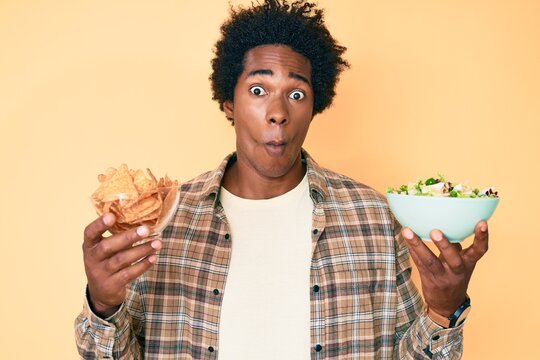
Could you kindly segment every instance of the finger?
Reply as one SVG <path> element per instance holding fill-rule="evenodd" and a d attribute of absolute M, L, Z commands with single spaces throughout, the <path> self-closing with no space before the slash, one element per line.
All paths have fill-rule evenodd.
<path fill-rule="evenodd" d="M 106 264 L 107 268 L 110 273 L 115 273 L 125 268 L 130 266 L 141 259 L 154 254 L 161 248 L 161 241 L 156 240 L 132 247 L 123 251 L 117 253 L 113 256 L 108 259 Z"/>
<path fill-rule="evenodd" d="M 440 230 L 432 230 L 430 233 L 430 237 L 438 248 L 440 252 L 440 258 L 445 262 L 452 272 L 458 274 L 462 274 L 465 270 L 465 266 L 463 260 L 461 256 L 460 249 L 453 244 L 448 241 L 448 240 Z"/>
<path fill-rule="evenodd" d="M 116 220 L 115 216 L 111 213 L 106 213 L 99 217 L 86 226 L 84 233 L 84 238 L 83 247 L 91 247 L 93 246 L 103 239 L 102 234 L 106 231 L 114 224 Z"/>
<path fill-rule="evenodd" d="M 157 255 L 151 255 L 128 267 L 122 269 L 111 276 L 110 280 L 124 286 L 138 277 L 148 270 L 157 260 Z"/>
<path fill-rule="evenodd" d="M 409 254 L 416 266 L 421 280 L 422 284 L 435 283 L 436 281 L 434 276 L 430 271 L 422 269 L 424 266 L 420 260 L 415 252 L 409 249 Z"/>
<path fill-rule="evenodd" d="M 436 276 L 443 274 L 445 270 L 439 258 L 426 246 L 424 242 L 417 237 L 412 230 L 408 228 L 404 228 L 402 231 L 402 236 L 406 239 L 406 243 L 408 246 L 410 252 L 415 254 L 417 259 L 416 263 L 419 270 L 424 269 L 429 272 Z"/>
<path fill-rule="evenodd" d="M 435 280 L 433 274 L 429 271 L 423 271 L 420 269 L 423 265 L 422 264 L 419 260 L 417 255 L 412 251 L 409 250 L 409 254 L 417 268 L 419 273 L 422 284 L 433 283 Z"/>
<path fill-rule="evenodd" d="M 487 222 L 482 220 L 477 225 L 475 228 L 475 235 L 474 240 L 472 245 L 467 248 L 464 252 L 464 260 L 470 264 L 476 263 L 487 251 L 488 249 L 488 243 L 489 235 Z"/>
<path fill-rule="evenodd" d="M 143 239 L 149 235 L 149 231 L 148 227 L 144 225 L 115 235 L 105 239 L 97 244 L 92 250 L 95 260 L 100 261 L 111 257 L 121 251 L 132 247 L 134 243 Z"/>

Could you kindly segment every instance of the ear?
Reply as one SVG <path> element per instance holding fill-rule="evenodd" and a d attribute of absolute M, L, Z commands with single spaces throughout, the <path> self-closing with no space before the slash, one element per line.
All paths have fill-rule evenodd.
<path fill-rule="evenodd" d="M 234 105 L 232 101 L 230 100 L 226 100 L 223 104 L 223 108 L 226 115 L 227 119 L 232 120 L 234 119 Z"/>

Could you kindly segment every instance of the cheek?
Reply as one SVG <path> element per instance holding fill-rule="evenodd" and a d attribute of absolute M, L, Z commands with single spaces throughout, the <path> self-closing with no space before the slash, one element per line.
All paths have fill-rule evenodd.
<path fill-rule="evenodd" d="M 238 94 L 236 98 L 234 112 L 235 119 L 251 124 L 254 122 L 265 119 L 265 113 L 266 109 L 264 103 L 260 101 L 254 101 L 249 95 L 243 94 L 242 95 Z"/>
<path fill-rule="evenodd" d="M 299 125 L 297 128 L 299 133 L 304 137 L 307 135 L 312 119 L 312 107 L 313 106 L 309 105 L 301 109 L 299 109 L 297 120 L 297 124 Z"/>
<path fill-rule="evenodd" d="M 303 142 L 306 137 L 309 129 L 310 124 L 308 122 L 302 129 L 302 140 Z"/>
<path fill-rule="evenodd" d="M 238 112 L 235 112 L 235 126 L 236 140 L 237 144 L 244 144 L 244 147 L 259 141 L 260 133 L 264 132 L 264 122 L 257 113 L 260 112 L 260 109 L 251 105 L 244 104 L 242 107 L 238 108 Z"/>
<path fill-rule="evenodd" d="M 311 94 L 309 95 L 310 99 L 308 101 L 304 102 L 302 102 L 300 106 L 298 106 L 296 113 L 298 114 L 298 118 L 301 118 L 305 122 L 307 118 L 308 124 L 310 123 L 313 116 L 313 95 Z"/>

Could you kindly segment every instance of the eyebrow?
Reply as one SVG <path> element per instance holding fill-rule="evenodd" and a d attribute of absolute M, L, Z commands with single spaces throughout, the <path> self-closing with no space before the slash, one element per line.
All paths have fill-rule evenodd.
<path fill-rule="evenodd" d="M 266 69 L 257 69 L 259 70 L 254 70 L 248 73 L 248 77 L 254 76 L 257 75 L 272 75 L 274 74 L 272 70 Z M 309 80 L 305 77 L 299 74 L 293 72 L 289 72 L 289 78 L 291 78 L 299 80 L 304 82 L 308 85 L 311 86 L 311 84 Z"/>

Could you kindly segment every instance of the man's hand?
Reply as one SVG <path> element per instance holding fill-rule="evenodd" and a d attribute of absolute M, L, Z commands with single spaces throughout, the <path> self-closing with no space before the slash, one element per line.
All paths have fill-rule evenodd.
<path fill-rule="evenodd" d="M 156 261 L 156 251 L 161 248 L 161 242 L 156 240 L 139 245 L 133 247 L 134 243 L 143 239 L 149 234 L 149 229 L 144 226 L 105 238 L 101 235 L 114 224 L 115 218 L 113 214 L 107 213 L 93 221 L 85 228 L 83 249 L 85 269 L 87 277 L 90 303 L 93 310 L 98 316 L 105 318 L 113 314 L 126 298 L 126 285 L 149 269 Z"/>
<path fill-rule="evenodd" d="M 488 230 L 486 221 L 481 221 L 476 225 L 474 241 L 471 246 L 463 250 L 459 243 L 450 243 L 440 230 L 432 230 L 429 235 L 441 253 L 438 257 L 430 250 L 422 240 L 418 238 L 411 229 L 407 228 L 402 229 L 402 235 L 405 239 L 411 256 L 417 267 L 420 274 L 424 299 L 431 309 L 442 316 L 450 316 L 464 302 L 469 281 L 477 262 L 488 250 Z"/>

